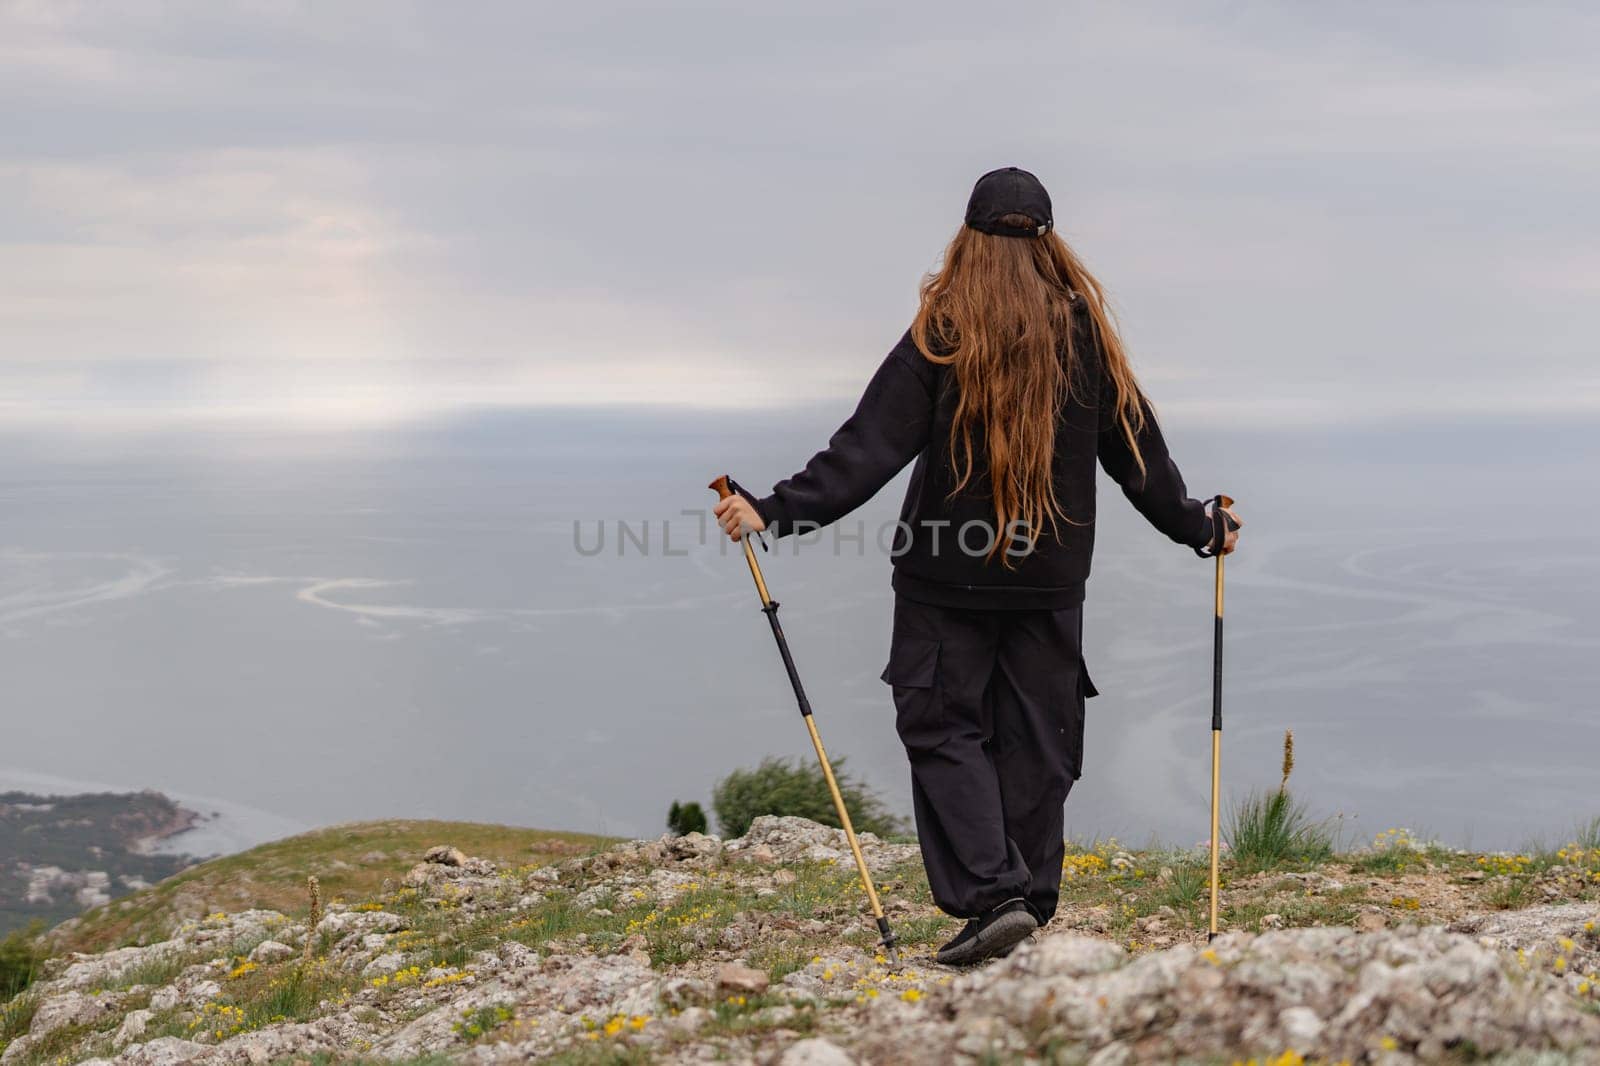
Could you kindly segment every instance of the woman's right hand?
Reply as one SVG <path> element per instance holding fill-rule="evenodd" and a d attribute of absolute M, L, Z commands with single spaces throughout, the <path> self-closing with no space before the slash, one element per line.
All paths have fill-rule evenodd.
<path fill-rule="evenodd" d="M 1222 511 L 1234 524 L 1235 528 L 1226 531 L 1225 543 L 1221 554 L 1226 555 L 1235 551 L 1239 537 L 1239 528 L 1242 528 L 1242 521 L 1234 510 L 1228 507 L 1223 507 Z"/>

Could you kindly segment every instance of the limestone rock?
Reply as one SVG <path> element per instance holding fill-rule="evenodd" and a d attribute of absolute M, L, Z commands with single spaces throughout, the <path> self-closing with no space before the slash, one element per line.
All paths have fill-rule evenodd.
<path fill-rule="evenodd" d="M 185 1066 L 189 1064 L 207 1061 L 210 1049 L 198 1043 L 174 1037 L 162 1037 L 143 1044 L 130 1046 L 115 1060 L 121 1066 Z"/>
<path fill-rule="evenodd" d="M 853 858 L 843 831 L 801 818 L 764 815 L 754 819 L 744 836 L 727 841 L 723 850 L 736 858 L 767 863 L 816 862 L 853 863 Z M 870 867 L 878 870 L 920 855 L 915 845 L 887 844 L 871 833 L 858 833 L 858 841 Z"/>
<path fill-rule="evenodd" d="M 397 952 L 388 952 L 378 956 L 364 966 L 361 971 L 363 977 L 371 978 L 394 973 L 404 965 L 405 959 L 403 955 Z"/>
<path fill-rule="evenodd" d="M 1063 1058 L 1099 1062 L 1146 1062 L 1228 1060 L 1292 1048 L 1309 1059 L 1367 1061 L 1378 1038 L 1387 1037 L 1407 1056 L 1441 1059 L 1451 1047 L 1471 1046 L 1481 1055 L 1576 1050 L 1600 1043 L 1600 1018 L 1585 1012 L 1550 975 L 1522 970 L 1515 960 L 1444 928 L 1404 928 L 1364 934 L 1345 928 L 1291 929 L 1258 935 L 1226 934 L 1205 950 L 1186 945 L 1129 959 L 1110 944 L 1057 935 L 990 967 L 962 977 L 932 996 L 930 1017 L 883 1037 L 866 1026 L 860 1053 L 892 1057 L 913 1043 L 930 1062 L 961 1052 L 1014 1054 L 1043 1045 L 1062 1049 Z M 1177 1004 L 1204 1005 L 1178 1011 Z"/>
<path fill-rule="evenodd" d="M 120 1013 L 120 997 L 114 994 L 93 995 L 77 991 L 71 991 L 47 997 L 38 1004 L 27 1033 L 36 1039 L 68 1026 L 83 1026 L 96 1027 Z"/>
<path fill-rule="evenodd" d="M 594 1046 L 644 1060 L 802 1066 L 1040 1060 L 1124 1066 L 1183 1061 L 1277 1060 L 1289 1048 L 1309 1061 L 1402 1064 L 1445 1061 L 1465 1047 L 1489 1060 L 1600 1066 L 1600 1030 L 1591 975 L 1600 969 L 1600 917 L 1591 903 L 1473 915 L 1450 927 L 1383 928 L 1384 908 L 1370 906 L 1364 928 L 1287 929 L 1267 914 L 1261 935 L 1234 931 L 1205 946 L 1170 906 L 1141 919 L 1139 938 L 1153 949 L 1134 956 L 1108 939 L 1044 932 L 1008 957 L 964 973 L 935 967 L 917 950 L 904 971 L 892 975 L 860 936 L 867 928 L 842 832 L 798 819 L 762 818 L 734 841 L 705 836 L 630 842 L 539 869 L 508 868 L 463 855 L 419 864 L 412 873 L 430 912 L 412 935 L 404 915 L 334 904 L 311 932 L 268 910 L 193 918 L 159 944 L 51 960 L 30 993 L 39 1003 L 30 1028 L 0 1055 L 5 1064 L 114 1054 L 117 1066 L 264 1066 L 330 1058 L 388 1062 L 438 1058 L 479 1066 L 560 1058 Z M 210 1003 L 250 996 L 294 971 L 304 936 L 327 952 L 315 964 L 346 987 L 312 1006 L 303 1021 L 269 1021 L 242 1033 L 197 1026 Z M 836 861 L 835 886 L 794 909 L 750 905 L 750 899 L 811 878 L 802 863 Z M 775 984 L 738 956 L 770 946 L 819 952 Z M 933 909 L 884 878 L 887 908 L 898 921 L 926 922 Z M 863 850 L 874 867 L 917 859 L 916 848 L 862 836 Z M 454 961 L 376 985 L 372 979 L 444 949 Z M 552 904 L 583 922 L 545 940 Z M 228 980 L 241 952 L 264 971 L 249 981 Z M 1310 893 L 1339 884 L 1317 873 L 1289 873 Z M 716 1024 L 724 1011 L 742 1012 L 749 1027 Z M 199 1033 L 193 1041 L 166 1036 L 144 1041 L 150 1031 Z"/>
<path fill-rule="evenodd" d="M 809 1038 L 798 1041 L 787 1048 L 779 1059 L 779 1066 L 856 1066 L 856 1059 L 830 1040 L 822 1038 Z"/>
<path fill-rule="evenodd" d="M 715 837 L 696 832 L 692 832 L 682 836 L 674 837 L 665 842 L 671 855 L 678 860 L 687 859 L 706 858 L 716 855 L 722 848 L 721 842 Z"/>
<path fill-rule="evenodd" d="M 149 1021 L 155 1013 L 148 1009 L 138 1009 L 128 1014 L 112 1037 L 113 1048 L 121 1048 L 142 1038 Z"/>
<path fill-rule="evenodd" d="M 445 844 L 428 849 L 424 856 L 424 862 L 453 867 L 463 867 L 467 861 L 467 856 L 457 848 Z"/>
<path fill-rule="evenodd" d="M 288 945 L 275 940 L 266 940 L 257 945 L 249 954 L 249 959 L 259 964 L 269 964 L 293 957 L 297 954 L 296 950 Z"/>
<path fill-rule="evenodd" d="M 347 910 L 333 912 L 324 916 L 316 927 L 315 934 L 335 940 L 341 940 L 353 934 L 365 935 L 398 931 L 407 927 L 410 923 L 401 916 L 385 911 L 358 911 Z"/>
<path fill-rule="evenodd" d="M 39 984 L 35 988 L 89 989 L 107 986 L 120 980 L 126 973 L 183 951 L 185 944 L 178 941 L 166 941 L 145 947 L 128 947 L 96 955 L 74 953 L 53 962 L 46 970 L 47 975 L 59 969 L 59 975 Z"/>
<path fill-rule="evenodd" d="M 735 962 L 721 964 L 717 972 L 717 985 L 720 992 L 732 995 L 758 995 L 764 993 L 769 986 L 770 978 L 766 972 Z"/>

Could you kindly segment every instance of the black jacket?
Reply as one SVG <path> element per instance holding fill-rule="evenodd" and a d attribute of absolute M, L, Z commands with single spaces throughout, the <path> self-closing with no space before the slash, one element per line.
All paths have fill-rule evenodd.
<path fill-rule="evenodd" d="M 1046 527 L 1027 554 L 1014 556 L 1011 568 L 985 557 L 995 535 L 1016 552 L 1026 544 L 996 528 L 984 457 L 975 455 L 973 479 L 961 493 L 950 497 L 957 480 L 949 453 L 957 390 L 949 367 L 926 360 L 907 333 L 891 351 L 869 383 L 854 413 L 802 470 L 754 503 L 774 536 L 807 532 L 838 520 L 866 502 L 914 458 L 916 462 L 894 540 L 894 588 L 909 599 L 945 606 L 984 608 L 1062 608 L 1082 602 L 1094 540 L 1096 459 L 1121 486 L 1126 496 L 1154 527 L 1176 542 L 1198 549 L 1209 544 L 1212 530 L 1203 503 L 1190 497 L 1150 410 L 1140 446 L 1148 473 L 1142 477 L 1114 416 L 1115 385 L 1106 374 L 1090 316 L 1082 299 L 1075 299 L 1075 374 L 1057 426 L 1054 466 L 1055 490 L 1067 517 L 1054 536 Z"/>

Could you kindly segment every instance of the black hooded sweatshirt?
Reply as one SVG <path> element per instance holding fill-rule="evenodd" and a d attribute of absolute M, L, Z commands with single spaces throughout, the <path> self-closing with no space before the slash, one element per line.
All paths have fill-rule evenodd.
<path fill-rule="evenodd" d="M 1155 528 L 1177 542 L 1199 550 L 1209 545 L 1213 531 L 1203 503 L 1190 497 L 1145 398 L 1146 427 L 1138 440 L 1147 471 L 1142 475 L 1115 417 L 1115 384 L 1105 372 L 1101 348 L 1083 297 L 1074 297 L 1073 373 L 1057 424 L 1053 471 L 1055 490 L 1067 518 L 1038 532 L 1029 551 L 1025 530 L 997 530 L 981 441 L 974 440 L 973 476 L 967 487 L 951 496 L 958 480 L 950 445 L 958 390 L 949 366 L 926 360 L 907 332 L 870 380 L 854 413 L 800 472 L 776 485 L 769 496 L 752 501 L 774 537 L 807 532 L 837 521 L 869 500 L 909 462 L 916 460 L 893 543 L 894 589 L 908 599 L 948 607 L 991 609 L 1059 609 L 1082 603 L 1094 539 L 1096 460 L 1119 483 L 1125 495 Z M 1012 554 L 1012 567 L 987 554 L 996 535 Z"/>

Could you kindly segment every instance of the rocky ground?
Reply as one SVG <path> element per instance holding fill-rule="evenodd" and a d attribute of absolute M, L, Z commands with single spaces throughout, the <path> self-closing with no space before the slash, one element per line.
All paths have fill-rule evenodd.
<path fill-rule="evenodd" d="M 622 843 L 550 862 L 492 862 L 443 845 L 366 898 L 331 901 L 312 924 L 305 907 L 212 914 L 179 923 L 164 940 L 51 959 L 40 982 L 0 1011 L 3 1066 L 103 1059 L 130 1064 L 370 1061 L 627 1063 L 721 1061 L 781 1064 L 997 1062 L 1381 1062 L 1497 1060 L 1600 1064 L 1600 850 L 1582 847 L 1538 856 L 1481 856 L 1394 840 L 1316 868 L 1229 875 L 1224 935 L 1208 947 L 1199 931 L 1205 881 L 1199 855 L 1126 852 L 1113 842 L 1069 852 L 1062 915 L 1009 958 L 968 973 L 933 965 L 932 948 L 954 929 L 930 904 L 915 846 L 863 841 L 904 945 L 905 967 L 895 971 L 876 949 L 841 833 L 798 819 L 762 818 L 737 840 L 698 836 Z"/>

